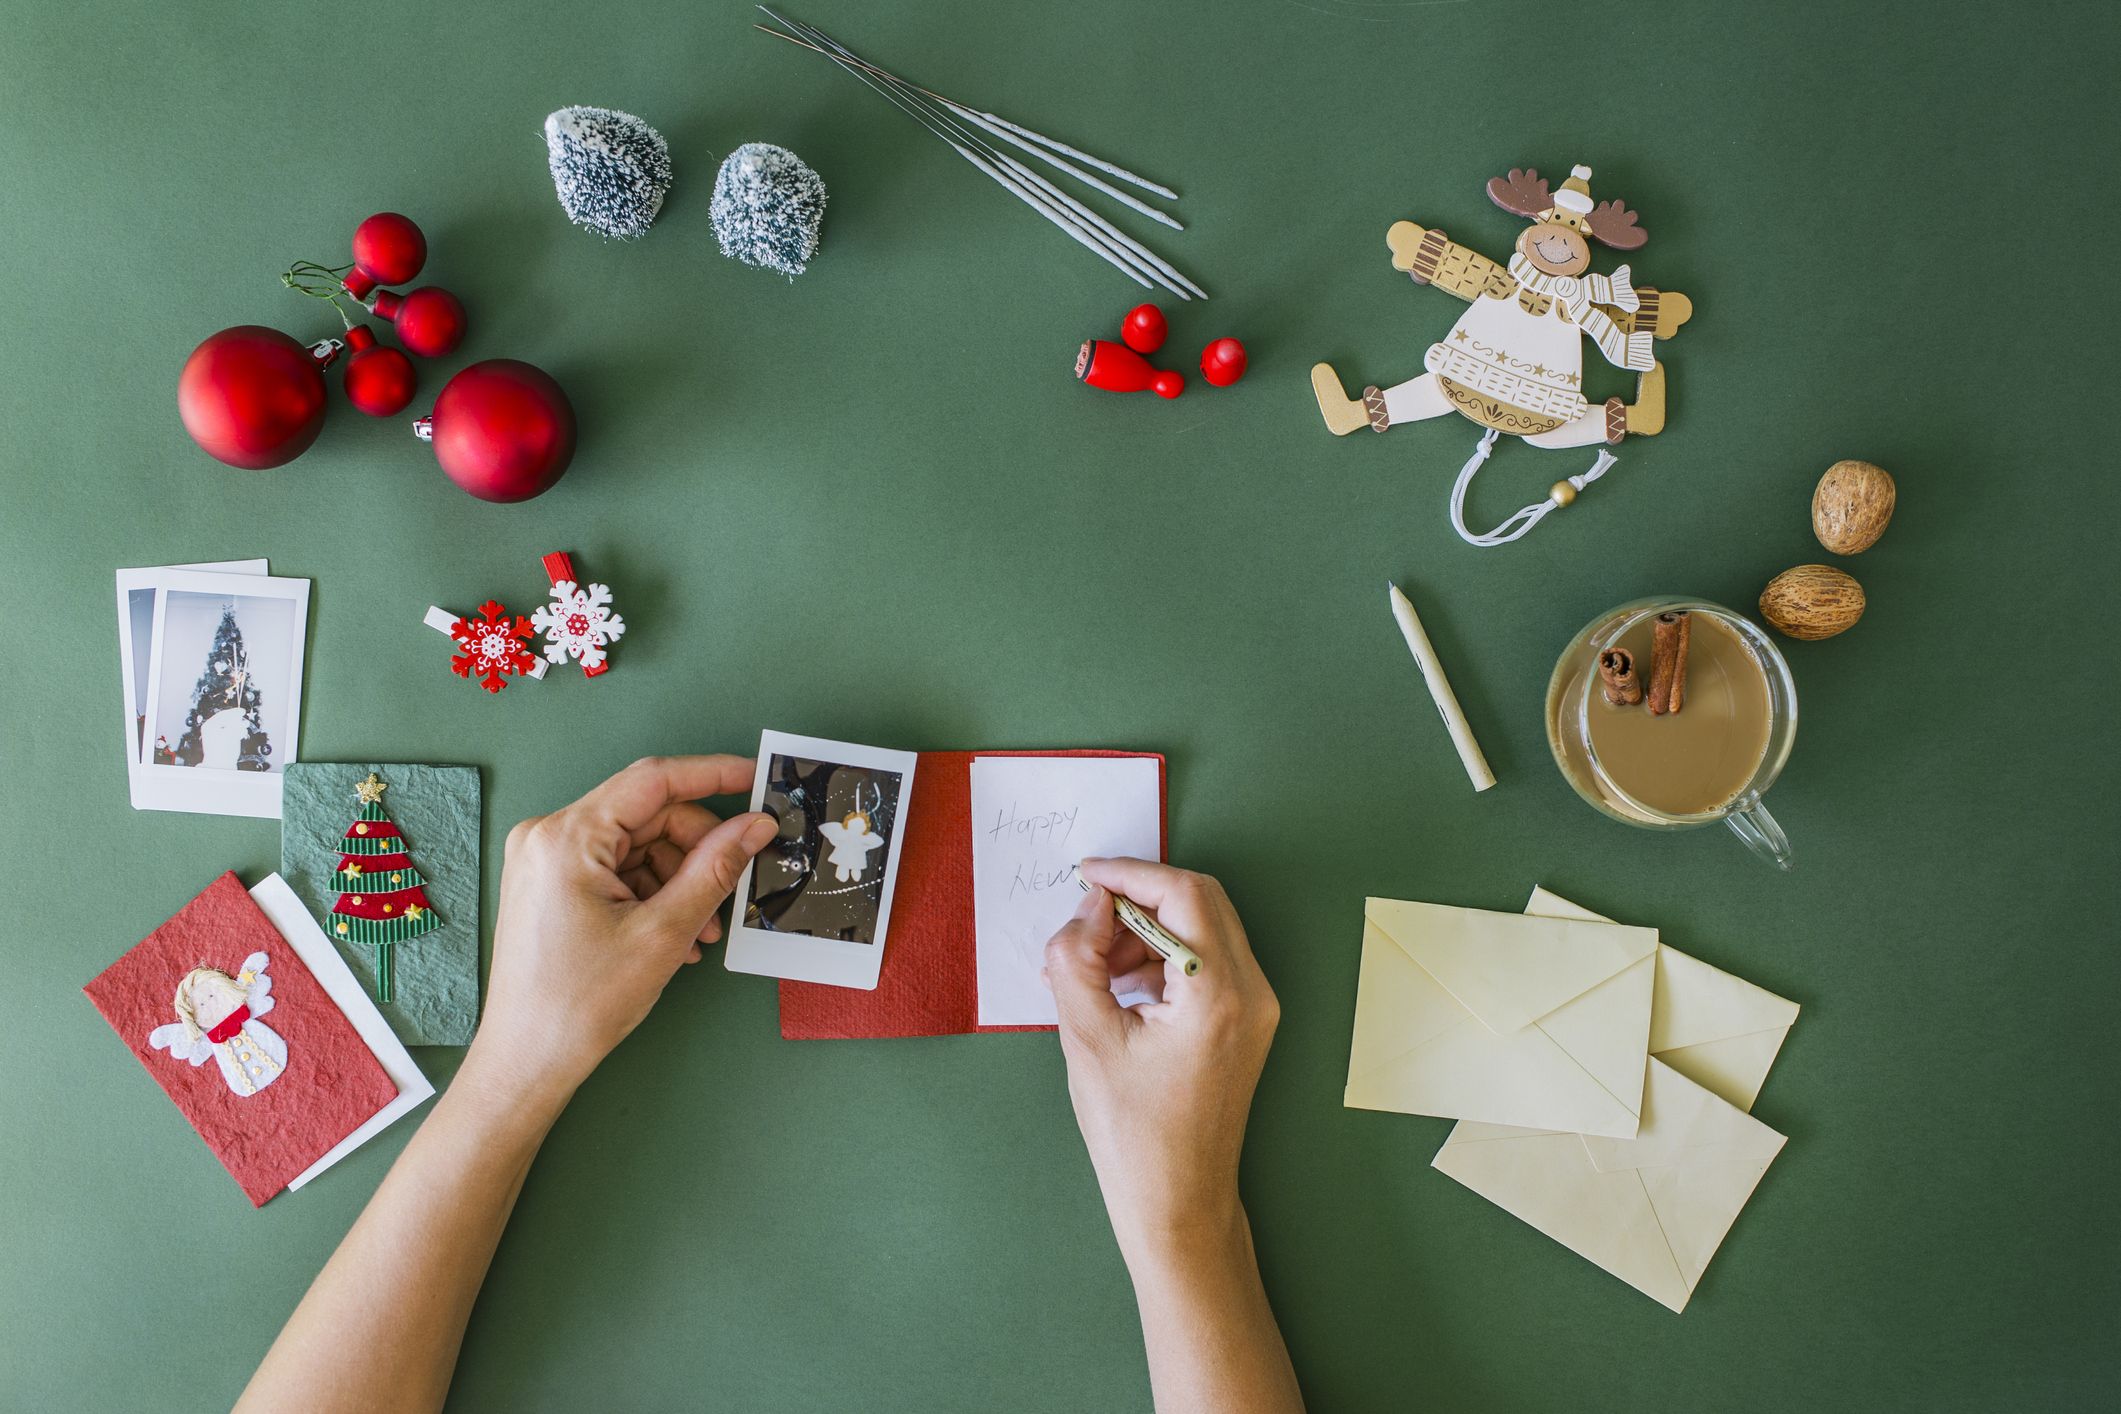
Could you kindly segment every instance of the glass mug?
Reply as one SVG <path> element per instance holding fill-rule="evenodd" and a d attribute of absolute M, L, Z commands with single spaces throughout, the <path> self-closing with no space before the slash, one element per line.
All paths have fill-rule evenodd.
<path fill-rule="evenodd" d="M 1794 681 L 1786 661 L 1761 628 L 1729 609 L 1700 600 L 1662 596 L 1634 601 L 1600 615 L 1576 634 L 1557 662 L 1547 691 L 1546 716 L 1549 744 L 1562 775 L 1584 800 L 1603 813 L 1629 824 L 1652 829 L 1690 828 L 1721 821 L 1756 854 L 1784 871 L 1792 866 L 1788 837 L 1760 801 L 1787 761 L 1798 722 Z M 1599 656 L 1652 616 L 1669 611 L 1686 611 L 1700 618 L 1710 618 L 1729 631 L 1760 669 L 1766 684 L 1767 726 L 1764 751 L 1748 777 L 1723 803 L 1694 813 L 1677 813 L 1645 803 L 1614 780 L 1593 744 L 1590 721 L 1594 695 L 1600 691 Z M 1647 687 L 1650 665 L 1645 655 L 1638 658 L 1637 671 Z"/>

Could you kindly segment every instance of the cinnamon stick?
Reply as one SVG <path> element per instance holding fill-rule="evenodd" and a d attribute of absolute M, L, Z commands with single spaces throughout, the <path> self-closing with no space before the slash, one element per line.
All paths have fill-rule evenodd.
<path fill-rule="evenodd" d="M 1650 712 L 1655 716 L 1679 712 L 1683 707 L 1691 618 L 1687 611 L 1667 611 L 1656 616 L 1653 626 L 1652 664 L 1647 701 Z"/>
<path fill-rule="evenodd" d="M 1605 651 L 1599 656 L 1598 667 L 1605 700 L 1613 706 L 1631 706 L 1641 702 L 1644 694 L 1643 683 L 1636 672 L 1632 656 L 1627 650 L 1615 647 Z"/>

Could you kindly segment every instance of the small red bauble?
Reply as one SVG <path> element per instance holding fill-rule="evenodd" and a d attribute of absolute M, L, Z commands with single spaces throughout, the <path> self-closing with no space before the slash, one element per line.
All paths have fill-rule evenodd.
<path fill-rule="evenodd" d="M 1100 340 L 1089 340 L 1081 346 L 1076 363 L 1076 376 L 1088 385 L 1109 391 L 1130 392 L 1151 389 L 1166 399 L 1178 398 L 1184 387 L 1183 376 L 1175 372 L 1155 369 L 1139 354 L 1121 344 Z"/>
<path fill-rule="evenodd" d="M 343 376 L 345 391 L 349 402 L 358 410 L 371 416 L 384 417 L 396 415 L 409 405 L 417 389 L 417 373 L 410 359 L 402 352 L 378 344 L 369 326 L 361 325 L 349 330 L 346 342 L 351 352 Z"/>
<path fill-rule="evenodd" d="M 431 286 L 419 288 L 401 296 L 387 290 L 377 292 L 371 306 L 375 314 L 391 321 L 400 344 L 410 353 L 426 358 L 445 357 L 456 349 L 466 333 L 467 317 L 462 303 L 446 289 Z"/>
<path fill-rule="evenodd" d="M 1224 337 L 1211 342 L 1204 350 L 1201 357 L 1202 377 L 1212 386 L 1229 386 L 1242 378 L 1247 368 L 1247 356 L 1243 345 L 1237 339 Z"/>
<path fill-rule="evenodd" d="M 1167 325 L 1165 317 L 1156 305 L 1145 303 L 1129 311 L 1122 324 L 1122 338 L 1128 348 L 1145 355 L 1155 353 L 1161 348 L 1167 338 Z"/>
<path fill-rule="evenodd" d="M 225 464 L 249 470 L 278 467 L 298 457 L 314 443 L 324 422 L 326 399 L 322 369 L 338 352 L 335 340 L 307 348 L 283 332 L 247 324 L 224 329 L 202 342 L 188 358 L 181 373 L 178 394 L 180 416 L 187 431 L 203 450 Z"/>
<path fill-rule="evenodd" d="M 576 445 L 575 415 L 566 394 L 551 377 L 531 364 L 500 358 L 473 364 L 453 377 L 438 396 L 432 415 L 415 421 L 415 434 L 430 441 L 443 470 L 461 489 L 483 500 L 506 503 L 530 499 L 551 488 L 566 470 Z"/>
<path fill-rule="evenodd" d="M 353 238 L 354 270 L 343 279 L 344 287 L 358 299 L 364 298 L 379 285 L 399 285 L 416 277 L 425 262 L 427 250 L 424 234 L 410 218 L 393 212 L 381 212 L 359 223 Z"/>

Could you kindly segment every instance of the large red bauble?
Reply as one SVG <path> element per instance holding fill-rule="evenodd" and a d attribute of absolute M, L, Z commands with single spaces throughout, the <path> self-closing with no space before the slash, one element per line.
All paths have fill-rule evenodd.
<path fill-rule="evenodd" d="M 263 326 L 246 325 L 227 328 L 205 339 L 188 357 L 180 377 L 178 396 L 180 416 L 187 431 L 200 447 L 222 463 L 246 469 L 266 469 L 283 465 L 305 452 L 319 436 L 325 416 L 326 389 L 318 359 L 311 350 L 284 333 Z"/>
<path fill-rule="evenodd" d="M 348 402 L 364 414 L 379 417 L 394 416 L 409 405 L 417 389 L 417 373 L 411 361 L 403 352 L 378 344 L 369 326 L 361 325 L 349 330 L 346 343 L 352 352 L 342 377 Z"/>
<path fill-rule="evenodd" d="M 397 338 L 406 351 L 425 358 L 441 358 L 454 351 L 465 335 L 467 318 L 463 305 L 452 293 L 440 287 L 422 287 L 402 296 L 386 290 L 377 292 L 373 306 L 375 314 L 392 321 Z"/>
<path fill-rule="evenodd" d="M 480 499 L 497 502 L 529 500 L 549 489 L 567 469 L 576 445 L 575 413 L 565 393 L 551 377 L 534 366 L 516 360 L 496 359 L 473 364 L 456 374 L 443 389 L 430 416 L 416 421 L 415 433 L 430 439 L 443 470 L 460 488 Z"/>

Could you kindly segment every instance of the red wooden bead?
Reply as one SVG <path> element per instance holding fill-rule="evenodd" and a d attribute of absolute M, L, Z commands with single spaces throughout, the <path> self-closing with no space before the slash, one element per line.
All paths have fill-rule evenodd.
<path fill-rule="evenodd" d="M 1126 315 L 1122 325 L 1122 339 L 1130 349 L 1145 355 L 1157 352 L 1167 340 L 1167 325 L 1165 317 L 1156 305 L 1145 303 L 1134 308 Z"/>
<path fill-rule="evenodd" d="M 1247 368 L 1247 356 L 1243 345 L 1237 339 L 1224 337 L 1211 342 L 1204 350 L 1201 357 L 1202 376 L 1212 386 L 1229 386 L 1242 378 Z"/>

